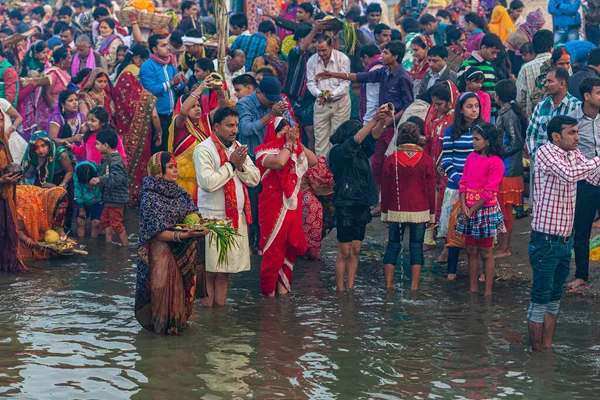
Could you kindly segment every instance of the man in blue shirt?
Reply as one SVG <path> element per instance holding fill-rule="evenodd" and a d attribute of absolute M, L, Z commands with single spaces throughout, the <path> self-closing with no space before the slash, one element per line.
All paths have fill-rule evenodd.
<path fill-rule="evenodd" d="M 439 22 L 433 15 L 425 14 L 419 19 L 419 23 L 424 33 L 433 37 L 436 45 L 444 45 L 445 39 L 445 30 L 450 25 Z"/>
<path fill-rule="evenodd" d="M 236 105 L 236 108 L 239 113 L 239 125 L 238 142 L 248 145 L 248 156 L 256 163 L 255 147 L 263 143 L 267 124 L 272 118 L 279 117 L 283 117 L 289 122 L 291 126 L 295 126 L 295 122 L 292 118 L 288 110 L 288 104 L 283 98 L 281 92 L 281 84 L 277 78 L 270 76 L 264 76 L 260 82 L 258 89 L 251 95 L 243 97 Z M 260 185 L 254 188 L 248 188 L 253 218 L 253 222 L 249 228 L 250 247 L 254 251 L 258 249 L 260 234 L 260 228 L 258 222 L 258 196 L 262 187 Z"/>
<path fill-rule="evenodd" d="M 172 116 L 177 97 L 174 91 L 183 90 L 185 83 L 185 77 L 183 72 L 178 72 L 173 62 L 174 57 L 170 53 L 167 38 L 163 35 L 157 34 L 151 36 L 148 41 L 152 53 L 150 58 L 145 61 L 140 68 L 139 75 L 142 86 L 157 98 L 156 107 L 159 116 L 161 127 L 161 132 L 155 132 L 156 137 L 155 146 L 152 150 L 153 153 L 157 151 L 163 151 L 167 149 L 167 140 L 169 132 L 169 127 L 172 121 Z"/>

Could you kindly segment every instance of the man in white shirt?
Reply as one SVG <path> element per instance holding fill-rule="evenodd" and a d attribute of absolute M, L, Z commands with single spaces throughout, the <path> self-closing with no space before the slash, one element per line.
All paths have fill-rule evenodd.
<path fill-rule="evenodd" d="M 349 94 L 350 86 L 350 81 L 345 79 L 329 78 L 317 81 L 316 75 L 324 71 L 343 73 L 350 75 L 350 59 L 343 53 L 332 48 L 332 39 L 326 35 L 319 35 L 315 38 L 317 53 L 307 61 L 307 88 L 317 100 L 314 105 L 315 153 L 319 156 L 326 155 L 330 147 L 329 138 L 338 126 L 350 119 L 351 103 Z"/>
<path fill-rule="evenodd" d="M 235 89 L 233 83 L 233 79 L 245 73 L 245 63 L 246 59 L 243 50 L 237 49 L 232 51 L 231 55 L 227 57 L 223 67 L 223 78 L 225 79 L 230 96 L 230 99 L 236 101 L 238 100 L 235 93 Z M 216 58 L 213 62 L 216 71 L 218 71 L 218 61 Z"/>
<path fill-rule="evenodd" d="M 248 147 L 240 144 L 236 141 L 239 125 L 239 112 L 230 107 L 220 107 L 214 114 L 213 134 L 194 149 L 193 159 L 198 185 L 198 209 L 204 218 L 224 220 L 229 219 L 240 235 L 235 237 L 236 244 L 229 249 L 226 261 L 219 263 L 219 252 L 209 236 L 206 241 L 207 298 L 202 301 L 205 306 L 225 306 L 230 274 L 250 270 L 250 254 L 248 234 L 248 226 L 252 218 L 247 187 L 256 187 L 260 181 L 260 173 L 248 155 Z"/>

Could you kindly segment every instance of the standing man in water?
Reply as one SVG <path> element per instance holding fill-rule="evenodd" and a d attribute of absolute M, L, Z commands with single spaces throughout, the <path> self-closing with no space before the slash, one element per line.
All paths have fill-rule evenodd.
<path fill-rule="evenodd" d="M 250 254 L 248 234 L 248 226 L 252 221 L 252 217 L 247 187 L 256 187 L 260 180 L 260 173 L 248 154 L 248 146 L 239 144 L 236 140 L 239 124 L 239 114 L 236 109 L 229 107 L 220 107 L 214 114 L 213 135 L 195 148 L 193 158 L 198 185 L 198 202 L 199 212 L 206 218 L 229 219 L 240 235 L 235 238 L 236 245 L 232 246 L 227 255 L 227 262 L 218 263 L 219 252 L 209 236 L 206 241 L 206 256 L 207 288 L 208 297 L 202 301 L 205 306 L 225 306 L 230 274 L 250 270 Z"/>
<path fill-rule="evenodd" d="M 534 351 L 551 350 L 553 337 L 565 281 L 569 274 L 571 254 L 573 247 L 573 239 L 572 235 L 578 180 L 587 179 L 592 185 L 600 185 L 600 156 L 588 160 L 581 151 L 577 149 L 579 138 L 576 118 L 565 116 L 555 116 L 550 121 L 547 128 L 548 142 L 537 149 L 534 176 L 534 201 L 531 239 L 529 245 L 529 257 L 533 272 L 533 284 L 531 292 L 531 302 L 527 315 L 530 340 Z"/>

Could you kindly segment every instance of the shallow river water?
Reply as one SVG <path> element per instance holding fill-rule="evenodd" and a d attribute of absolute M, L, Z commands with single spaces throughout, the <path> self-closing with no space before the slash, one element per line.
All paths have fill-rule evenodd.
<path fill-rule="evenodd" d="M 302 263 L 296 268 L 292 295 L 282 298 L 263 298 L 259 292 L 258 258 L 253 264 L 253 270 L 234 278 L 226 309 L 203 309 L 197 304 L 189 327 L 181 337 L 162 337 L 140 329 L 133 315 L 135 280 L 135 249 L 94 243 L 87 258 L 70 258 L 37 264 L 38 272 L 19 276 L 3 274 L 0 281 L 0 398 L 39 399 L 211 399 L 251 398 L 258 399 L 401 399 L 412 398 L 475 399 L 500 398 L 547 399 L 597 399 L 600 382 L 600 306 L 578 299 L 564 300 L 553 353 L 533 354 L 528 350 L 525 316 L 529 287 L 510 283 L 496 283 L 494 298 L 489 304 L 480 296 L 469 296 L 467 279 L 448 283 L 433 265 L 426 265 L 420 294 L 414 295 L 406 290 L 408 283 L 398 277 L 396 290 L 390 294 L 381 289 L 383 278 L 379 262 L 368 256 L 362 261 L 355 290 L 339 295 L 335 291 L 332 254 L 326 254 L 324 263 Z"/>

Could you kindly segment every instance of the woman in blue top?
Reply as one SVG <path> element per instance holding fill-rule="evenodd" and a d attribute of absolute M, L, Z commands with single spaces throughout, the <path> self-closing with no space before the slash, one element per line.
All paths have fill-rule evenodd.
<path fill-rule="evenodd" d="M 477 95 L 472 92 L 465 92 L 460 96 L 456 105 L 455 116 L 453 124 L 445 129 L 443 139 L 442 166 L 448 178 L 447 184 L 442 204 L 438 230 L 438 237 L 446 237 L 448 231 L 449 219 L 456 203 L 459 199 L 458 186 L 462 175 L 466 159 L 474 150 L 471 130 L 473 126 L 483 121 L 481 117 L 481 106 Z M 454 280 L 456 276 L 456 268 L 458 260 L 459 248 L 455 247 L 447 247 L 436 261 L 443 262 L 448 261 L 448 279 Z"/>

